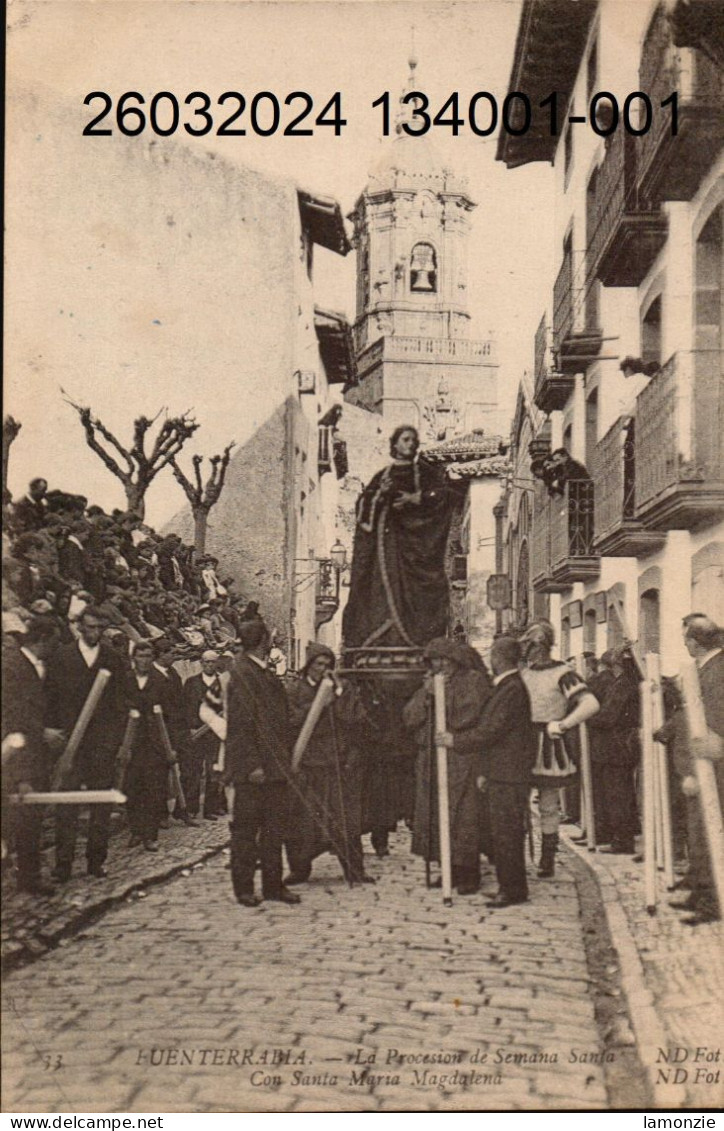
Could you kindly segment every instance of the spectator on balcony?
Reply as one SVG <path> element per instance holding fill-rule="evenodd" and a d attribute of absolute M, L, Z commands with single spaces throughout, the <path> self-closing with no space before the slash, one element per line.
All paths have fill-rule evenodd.
<path fill-rule="evenodd" d="M 564 496 L 566 484 L 570 481 L 590 481 L 590 476 L 585 466 L 578 461 L 573 459 L 565 447 L 554 450 L 541 464 L 540 476 L 545 484 L 550 496 Z"/>
<path fill-rule="evenodd" d="M 571 731 L 597 713 L 600 705 L 584 680 L 565 663 L 551 659 L 555 636 L 551 622 L 542 618 L 533 622 L 522 637 L 523 651 L 526 666 L 522 673 L 531 701 L 532 718 L 538 732 L 538 752 L 531 783 L 538 788 L 542 844 L 538 876 L 553 877 L 560 819 L 560 789 L 571 783 L 576 774 Z"/>

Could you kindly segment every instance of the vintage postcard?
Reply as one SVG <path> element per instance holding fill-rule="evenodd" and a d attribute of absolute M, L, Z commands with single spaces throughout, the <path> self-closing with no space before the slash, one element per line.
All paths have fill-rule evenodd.
<path fill-rule="evenodd" d="M 724 634 L 724 3 L 708 0 L 13 0 L 7 4 L 5 388 L 3 435 L 3 1111 L 60 1116 L 129 1113 L 146 1127 L 166 1113 L 611 1111 L 714 1110 L 722 1103 L 721 957 Z"/>

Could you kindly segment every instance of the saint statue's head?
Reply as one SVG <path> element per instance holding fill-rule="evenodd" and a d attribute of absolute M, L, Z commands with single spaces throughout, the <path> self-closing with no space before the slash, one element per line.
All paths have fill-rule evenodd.
<path fill-rule="evenodd" d="M 415 427 L 408 425 L 402 425 L 394 430 L 390 439 L 390 453 L 393 458 L 413 462 L 420 445 L 419 435 Z"/>

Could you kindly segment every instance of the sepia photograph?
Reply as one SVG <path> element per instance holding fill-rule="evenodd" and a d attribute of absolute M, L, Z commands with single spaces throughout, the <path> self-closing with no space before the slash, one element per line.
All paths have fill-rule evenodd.
<path fill-rule="evenodd" d="M 64 1127 L 60 1116 L 130 1115 L 123 1127 L 169 1127 L 163 1116 L 292 1113 L 717 1112 L 724 1101 L 724 821 L 724 0 L 8 0 L 6 8 L 4 390 L 2 465 L 2 1113 L 49 1116 L 37 1126 Z"/>

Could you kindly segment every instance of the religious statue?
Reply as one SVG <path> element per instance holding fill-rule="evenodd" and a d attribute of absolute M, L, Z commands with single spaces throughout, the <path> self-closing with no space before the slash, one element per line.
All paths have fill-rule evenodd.
<path fill-rule="evenodd" d="M 358 500 L 349 599 L 344 616 L 343 630 L 345 647 L 398 646 L 420 646 L 447 632 L 448 610 L 448 586 L 445 571 L 445 555 L 451 515 L 451 501 L 444 472 L 418 457 L 419 437 L 416 428 L 407 425 L 396 428 L 390 440 L 391 463 L 373 477 Z"/>

